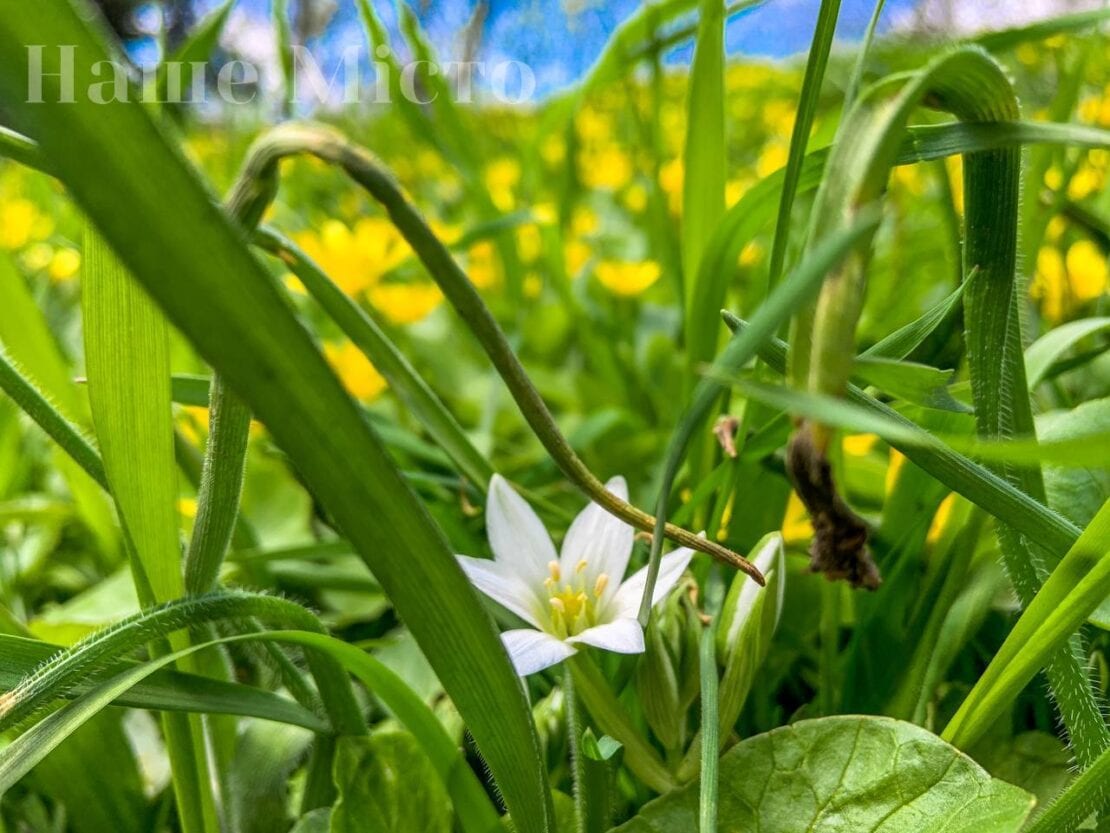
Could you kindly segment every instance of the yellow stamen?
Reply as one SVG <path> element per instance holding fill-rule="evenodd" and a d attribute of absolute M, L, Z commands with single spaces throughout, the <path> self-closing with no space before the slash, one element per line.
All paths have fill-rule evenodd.
<path fill-rule="evenodd" d="M 575 568 L 575 573 L 580 574 L 585 570 L 588 565 L 587 559 L 581 559 L 577 564 Z"/>
<path fill-rule="evenodd" d="M 566 614 L 566 606 L 563 599 L 559 597 L 552 597 L 549 601 L 552 608 L 558 613 L 564 615 Z"/>
<path fill-rule="evenodd" d="M 602 573 L 596 579 L 593 590 L 594 596 L 600 598 L 604 592 L 609 582 L 608 574 Z"/>
<path fill-rule="evenodd" d="M 561 578 L 561 569 L 558 561 L 553 560 L 549 562 L 548 567 L 551 578 L 554 582 L 558 582 Z"/>

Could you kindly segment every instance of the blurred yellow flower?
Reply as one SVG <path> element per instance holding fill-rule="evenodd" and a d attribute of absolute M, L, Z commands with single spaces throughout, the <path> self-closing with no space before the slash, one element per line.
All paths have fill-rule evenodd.
<path fill-rule="evenodd" d="M 599 221 L 596 213 L 589 206 L 580 206 L 575 207 L 571 220 L 571 229 L 573 233 L 578 236 L 585 236 L 595 233 L 599 227 Z"/>
<path fill-rule="evenodd" d="M 1066 258 L 1066 263 L 1071 291 L 1077 301 L 1084 302 L 1098 298 L 1107 292 L 1108 265 L 1106 256 L 1095 243 L 1088 239 L 1083 239 L 1074 243 L 1069 247 Z"/>
<path fill-rule="evenodd" d="M 624 187 L 631 179 L 633 172 L 632 160 L 622 147 L 615 144 L 607 144 L 596 148 L 586 147 L 579 153 L 581 179 L 589 188 L 609 190 L 618 190 Z"/>
<path fill-rule="evenodd" d="M 939 540 L 950 517 L 957 497 L 954 493 L 950 493 L 940 503 L 929 528 L 926 539 L 927 544 L 934 544 Z"/>
<path fill-rule="evenodd" d="M 648 201 L 648 195 L 646 190 L 640 183 L 632 183 L 625 191 L 622 198 L 625 206 L 630 212 L 637 214 L 641 213 L 646 209 Z"/>
<path fill-rule="evenodd" d="M 386 381 L 360 350 L 349 341 L 341 344 L 328 343 L 324 345 L 325 356 L 351 395 L 360 401 L 369 402 L 377 398 L 387 387 Z"/>
<path fill-rule="evenodd" d="M 538 227 L 533 224 L 517 227 L 517 245 L 522 260 L 526 263 L 531 263 L 537 260 L 542 252 L 542 238 Z"/>
<path fill-rule="evenodd" d="M 808 516 L 804 505 L 795 493 L 791 492 L 784 515 L 781 530 L 784 541 L 787 545 L 798 545 L 806 542 L 813 537 L 813 528 Z"/>
<path fill-rule="evenodd" d="M 53 221 L 47 216 L 39 212 L 38 208 L 28 199 L 13 199 L 0 203 L 0 247 L 12 250 L 20 249 L 32 242 L 41 240 L 53 233 L 54 228 Z"/>
<path fill-rule="evenodd" d="M 523 288 L 524 296 L 529 299 L 534 299 L 539 297 L 542 292 L 543 286 L 543 282 L 540 276 L 533 272 L 529 272 L 524 279 Z"/>
<path fill-rule="evenodd" d="M 591 250 L 587 244 L 579 240 L 572 239 L 565 244 L 564 251 L 565 266 L 568 277 L 574 278 L 578 276 L 590 258 Z"/>
<path fill-rule="evenodd" d="M 877 435 L 873 434 L 855 434 L 851 435 L 845 435 L 842 439 L 842 446 L 844 453 L 850 456 L 862 457 L 870 453 L 876 446 L 878 439 Z"/>
<path fill-rule="evenodd" d="M 788 158 L 788 147 L 783 143 L 776 141 L 768 144 L 764 147 L 757 160 L 755 168 L 757 176 L 762 179 L 766 177 L 785 166 Z"/>
<path fill-rule="evenodd" d="M 47 243 L 39 243 L 32 246 L 22 253 L 21 258 L 23 264 L 29 271 L 36 272 L 47 269 L 53 261 L 55 254 L 55 249 Z"/>
<path fill-rule="evenodd" d="M 505 157 L 494 160 L 486 168 L 484 180 L 493 202 L 501 211 L 509 211 L 515 206 L 514 190 L 519 183 L 521 175 L 520 163 L 514 159 Z"/>
<path fill-rule="evenodd" d="M 607 260 L 598 263 L 595 273 L 600 283 L 613 293 L 622 296 L 629 297 L 641 294 L 658 280 L 661 274 L 660 266 L 653 261 L 632 262 Z"/>
<path fill-rule="evenodd" d="M 296 241 L 309 257 L 348 294 L 357 295 L 374 285 L 386 274 L 411 256 L 411 249 L 392 223 L 380 218 L 365 218 L 357 222 L 353 230 L 341 221 L 331 220 L 325 222 L 319 231 L 305 231 L 295 237 Z"/>
<path fill-rule="evenodd" d="M 82 261 L 80 253 L 74 248 L 64 248 L 59 250 L 54 254 L 49 266 L 49 275 L 53 281 L 62 282 L 72 279 L 80 269 Z"/>
<path fill-rule="evenodd" d="M 1073 200 L 1081 200 L 1093 193 L 1101 191 L 1104 181 L 1103 173 L 1089 165 L 1083 165 L 1072 177 L 1068 184 L 1068 197 Z"/>
<path fill-rule="evenodd" d="M 752 240 L 747 243 L 740 252 L 738 259 L 739 265 L 749 267 L 758 263 L 762 258 L 764 251 L 763 247 L 758 241 Z"/>
<path fill-rule="evenodd" d="M 394 324 L 402 325 L 415 323 L 427 317 L 443 300 L 442 291 L 433 283 L 404 284 L 400 283 L 384 283 L 369 288 L 368 293 L 371 304 Z"/>
<path fill-rule="evenodd" d="M 1043 246 L 1038 253 L 1036 273 L 1030 291 L 1031 296 L 1039 300 L 1042 313 L 1048 321 L 1055 323 L 1065 318 L 1075 307 L 1099 298 L 1108 291 L 1108 267 L 1106 255 L 1091 240 L 1083 239 L 1072 244 L 1067 250 L 1066 257 L 1054 246 Z"/>
<path fill-rule="evenodd" d="M 681 215 L 683 198 L 684 166 L 681 158 L 675 158 L 662 165 L 659 172 L 659 178 L 660 186 L 668 197 L 668 204 L 671 212 L 677 216 Z"/>
<path fill-rule="evenodd" d="M 494 245 L 489 241 L 483 241 L 470 247 L 467 253 L 467 274 L 473 285 L 479 289 L 487 289 L 493 287 L 499 282 L 500 276 L 499 262 Z"/>

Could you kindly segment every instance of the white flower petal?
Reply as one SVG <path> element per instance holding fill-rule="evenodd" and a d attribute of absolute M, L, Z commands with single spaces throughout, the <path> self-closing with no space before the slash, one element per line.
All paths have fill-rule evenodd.
<path fill-rule="evenodd" d="M 536 627 L 541 626 L 535 613 L 539 602 L 531 588 L 518 577 L 508 573 L 504 566 L 493 560 L 475 558 L 458 554 L 457 560 L 469 579 L 479 590 L 504 607 Z"/>
<path fill-rule="evenodd" d="M 574 647 L 548 634 L 533 629 L 518 629 L 501 633 L 503 643 L 518 675 L 523 677 L 559 663 L 576 652 Z"/>
<path fill-rule="evenodd" d="M 588 564 L 587 583 L 591 585 L 598 575 L 604 573 L 608 575 L 611 587 L 615 589 L 624 575 L 633 547 L 634 531 L 632 527 L 614 516 L 596 503 L 590 503 L 575 519 L 567 533 L 562 546 L 561 567 L 564 574 L 570 574 L 581 560 L 585 559 Z M 623 477 L 614 477 L 604 485 L 606 489 L 626 502 L 628 498 L 627 485 Z"/>
<path fill-rule="evenodd" d="M 617 653 L 628 654 L 642 653 L 645 649 L 644 634 L 637 620 L 633 618 L 623 618 L 587 629 L 575 636 L 567 638 L 567 642 L 577 644 L 582 643 Z"/>
<path fill-rule="evenodd" d="M 681 577 L 693 555 L 693 550 L 686 548 L 680 548 L 663 556 L 660 563 L 660 568 L 653 594 L 652 602 L 653 606 L 663 599 L 675 585 Z M 613 599 L 613 608 L 612 617 L 616 619 L 637 617 L 641 600 L 646 584 L 648 566 L 644 566 L 623 583 Z"/>
<path fill-rule="evenodd" d="M 487 509 L 487 528 L 490 545 L 497 561 L 529 586 L 540 586 L 548 574 L 548 564 L 558 558 L 549 535 L 535 512 L 512 488 L 500 475 L 494 475 L 490 484 Z"/>

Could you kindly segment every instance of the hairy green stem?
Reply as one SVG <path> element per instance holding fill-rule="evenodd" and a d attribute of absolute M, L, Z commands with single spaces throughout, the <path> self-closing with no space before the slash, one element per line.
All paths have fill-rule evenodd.
<path fill-rule="evenodd" d="M 576 692 L 599 729 L 622 744 L 624 748 L 624 763 L 647 786 L 659 793 L 665 793 L 678 786 L 659 755 L 636 728 L 629 723 L 625 709 L 610 690 L 608 683 L 588 657 L 580 654 L 570 658 L 566 661 L 572 674 Z"/>
<path fill-rule="evenodd" d="M 1051 804 L 1025 829 L 1025 833 L 1070 833 L 1075 830 L 1093 813 L 1103 811 L 1107 806 L 1110 795 L 1110 750 L 1106 750 Z"/>
<path fill-rule="evenodd" d="M 0 732 L 33 716 L 97 672 L 112 664 L 127 653 L 182 629 L 226 619 L 263 618 L 301 630 L 324 633 L 324 629 L 314 615 L 297 604 L 275 597 L 243 592 L 230 592 L 187 598 L 162 604 L 130 617 L 111 627 L 95 633 L 68 649 L 60 651 L 10 691 L 0 696 Z M 338 733 L 358 734 L 366 730 L 361 712 L 351 693 L 346 675 L 334 660 L 310 651 L 309 660 L 327 710 Z"/>

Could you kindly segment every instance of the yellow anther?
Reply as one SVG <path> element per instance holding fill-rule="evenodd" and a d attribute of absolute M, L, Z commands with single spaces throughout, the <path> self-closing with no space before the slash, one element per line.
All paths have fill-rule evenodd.
<path fill-rule="evenodd" d="M 594 596 L 600 598 L 604 592 L 609 582 L 608 574 L 602 573 L 596 579 L 593 590 Z"/>
<path fill-rule="evenodd" d="M 587 559 L 581 559 L 577 564 L 574 571 L 578 574 L 580 574 L 587 568 L 588 564 Z"/>
<path fill-rule="evenodd" d="M 549 561 L 548 567 L 551 578 L 554 582 L 558 582 L 561 578 L 561 571 L 559 562 L 555 560 Z"/>
<path fill-rule="evenodd" d="M 557 597 L 553 597 L 549 600 L 552 608 L 560 614 L 566 614 L 566 607 L 562 598 Z"/>

